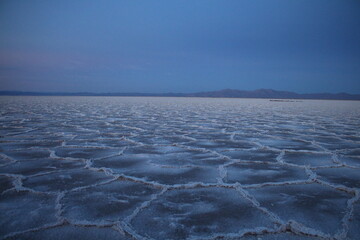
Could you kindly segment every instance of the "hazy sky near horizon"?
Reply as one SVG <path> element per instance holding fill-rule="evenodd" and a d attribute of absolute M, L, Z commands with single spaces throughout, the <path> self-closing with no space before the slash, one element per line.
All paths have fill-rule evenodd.
<path fill-rule="evenodd" d="M 56 0 L 2 0 L 0 4 L 0 90 L 47 91 L 76 92 L 80 91 L 103 92 L 190 92 L 216 90 L 227 88 L 250 90 L 261 88 L 268 88 L 306 93 L 313 92 L 339 92 L 360 93 L 360 1 L 356 0 L 182 0 L 108 0 L 102 1 Z"/>

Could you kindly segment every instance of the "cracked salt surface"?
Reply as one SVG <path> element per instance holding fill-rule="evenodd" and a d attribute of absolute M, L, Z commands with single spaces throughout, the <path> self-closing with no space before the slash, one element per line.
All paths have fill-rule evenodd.
<path fill-rule="evenodd" d="M 272 102 L 267 100 L 245 99 L 231 99 L 91 97 L 0 97 L 0 227 L 0 239 L 216 239 L 358 239 L 360 235 L 360 102 L 335 101 Z"/>

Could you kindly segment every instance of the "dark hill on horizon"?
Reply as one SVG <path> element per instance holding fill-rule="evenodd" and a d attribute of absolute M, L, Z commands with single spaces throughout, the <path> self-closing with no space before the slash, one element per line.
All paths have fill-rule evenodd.
<path fill-rule="evenodd" d="M 360 94 L 336 93 L 311 93 L 301 94 L 293 92 L 285 91 L 279 91 L 271 89 L 259 89 L 251 91 L 240 90 L 230 89 L 225 89 L 217 91 L 200 92 L 194 93 L 102 93 L 80 92 L 69 93 L 63 92 L 33 92 L 11 91 L 0 91 L 0 96 L 147 96 L 170 97 L 198 97 L 221 98 L 254 98 L 277 99 L 312 99 L 335 100 L 360 100 Z"/>
<path fill-rule="evenodd" d="M 337 94 L 329 93 L 315 93 L 301 94 L 293 92 L 287 91 L 279 91 L 271 89 L 258 89 L 253 91 L 249 91 L 229 89 L 222 89 L 224 90 L 205 92 L 201 92 L 188 95 L 194 97 L 211 97 L 234 98 L 264 98 L 287 99 L 316 99 L 339 100 L 360 100 L 360 94 L 336 93 Z"/>

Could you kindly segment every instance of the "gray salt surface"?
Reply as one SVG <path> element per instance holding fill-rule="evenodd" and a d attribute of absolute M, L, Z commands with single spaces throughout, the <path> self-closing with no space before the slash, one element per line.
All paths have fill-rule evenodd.
<path fill-rule="evenodd" d="M 264 99 L 232 99 L 128 97 L 0 97 L 0 239 L 120 239 L 191 239 L 228 239 L 271 240 L 358 239 L 360 235 L 360 102 L 348 101 L 328 101 L 274 102 Z"/>

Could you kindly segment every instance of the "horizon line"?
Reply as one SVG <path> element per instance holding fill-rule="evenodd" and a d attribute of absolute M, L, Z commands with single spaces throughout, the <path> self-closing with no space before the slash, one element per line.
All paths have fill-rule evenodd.
<path fill-rule="evenodd" d="M 299 93 L 287 91 L 281 91 L 270 89 L 258 89 L 250 91 L 246 90 L 228 89 L 223 89 L 216 91 L 199 92 L 189 93 L 175 93 L 171 92 L 163 93 L 152 93 L 130 92 L 109 92 L 105 93 L 83 92 L 45 92 L 23 91 L 0 91 L 0 96 L 90 96 L 129 97 L 193 97 L 216 98 L 247 98 L 270 99 L 306 99 L 329 100 L 360 100 L 360 94 L 350 94 L 345 92 L 333 93 L 329 93 L 325 92 L 321 93 Z"/>

